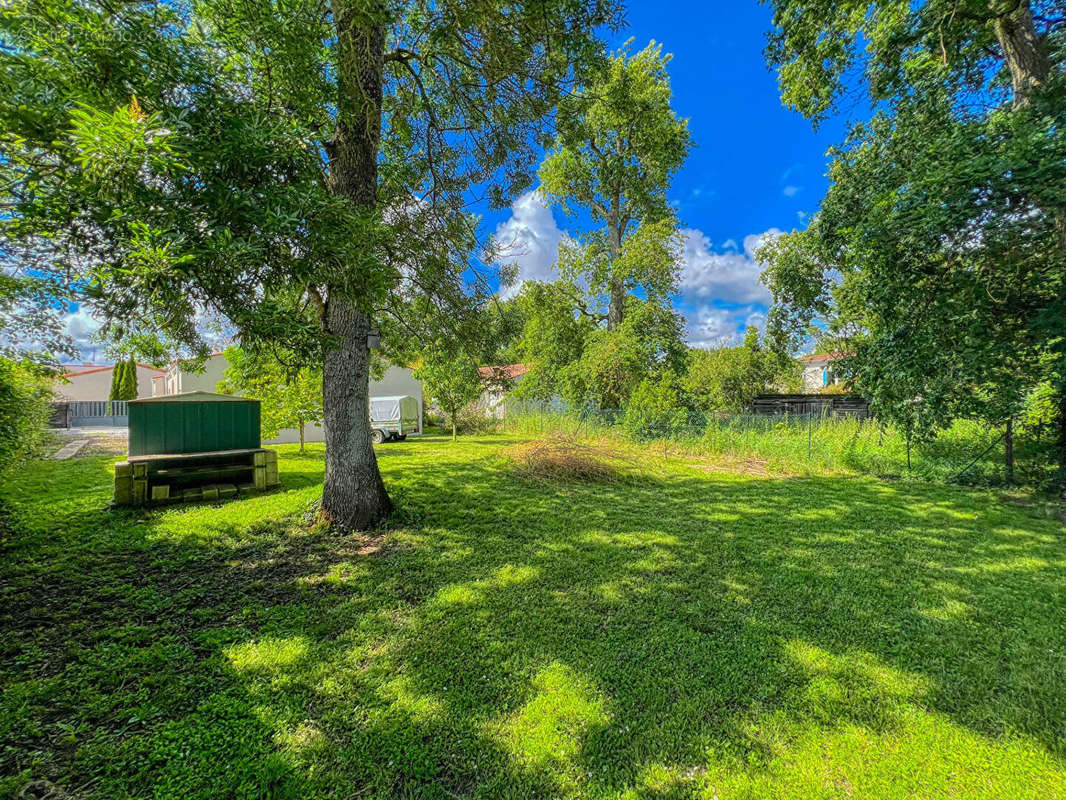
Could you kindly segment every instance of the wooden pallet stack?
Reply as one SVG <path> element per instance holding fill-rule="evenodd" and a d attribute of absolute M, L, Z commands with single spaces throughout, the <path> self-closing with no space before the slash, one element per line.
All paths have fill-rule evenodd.
<path fill-rule="evenodd" d="M 212 501 L 280 486 L 276 451 L 260 448 L 247 449 L 185 454 L 137 455 L 115 465 L 114 504 L 118 506 L 143 506 L 173 502 Z"/>

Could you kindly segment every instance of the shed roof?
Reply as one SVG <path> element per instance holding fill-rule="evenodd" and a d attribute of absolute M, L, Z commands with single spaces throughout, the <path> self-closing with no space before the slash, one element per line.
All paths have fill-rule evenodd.
<path fill-rule="evenodd" d="M 254 402 L 258 404 L 259 400 L 234 395 L 229 395 L 200 391 L 191 391 L 176 394 L 137 399 L 128 402 L 137 404 L 146 403 L 173 402 Z"/>

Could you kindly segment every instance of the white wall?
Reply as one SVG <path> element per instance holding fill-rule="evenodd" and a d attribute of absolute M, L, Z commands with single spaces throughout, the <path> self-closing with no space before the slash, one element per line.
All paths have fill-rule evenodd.
<path fill-rule="evenodd" d="M 70 401 L 105 401 L 109 399 L 112 380 L 113 367 L 98 368 L 68 375 L 66 383 L 57 380 L 54 387 L 56 399 Z M 138 398 L 152 397 L 152 377 L 161 374 L 162 371 L 137 365 L 137 378 Z"/>
<path fill-rule="evenodd" d="M 209 357 L 204 364 L 204 371 L 198 374 L 194 372 L 181 369 L 179 364 L 172 365 L 167 372 L 164 394 L 168 395 L 196 391 L 217 392 L 217 386 L 228 366 L 228 362 L 223 354 L 219 353 Z"/>
<path fill-rule="evenodd" d="M 820 392 L 827 386 L 823 381 L 823 374 L 824 370 L 828 369 L 830 373 L 830 381 L 828 385 L 833 385 L 839 382 L 837 378 L 832 372 L 832 363 L 827 359 L 812 360 L 814 361 L 805 362 L 802 372 L 802 384 L 804 391 L 811 392 Z"/>

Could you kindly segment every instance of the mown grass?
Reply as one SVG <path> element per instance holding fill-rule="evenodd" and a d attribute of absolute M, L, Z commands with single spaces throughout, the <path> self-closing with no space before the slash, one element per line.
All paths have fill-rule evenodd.
<path fill-rule="evenodd" d="M 1061 522 L 983 491 L 836 476 L 786 478 L 729 474 L 699 459 L 643 451 L 619 481 L 530 480 L 503 453 L 521 442 L 511 435 L 448 440 L 434 436 L 379 448 L 381 466 L 402 512 L 385 531 L 371 537 L 339 536 L 306 527 L 304 511 L 320 491 L 322 452 L 281 449 L 282 490 L 249 500 L 147 513 L 107 511 L 111 459 L 36 464 L 8 488 L 11 520 L 0 557 L 0 793 L 14 797 L 31 781 L 48 781 L 77 797 L 238 798 L 460 797 L 717 798 L 1066 798 L 1066 533 Z"/>

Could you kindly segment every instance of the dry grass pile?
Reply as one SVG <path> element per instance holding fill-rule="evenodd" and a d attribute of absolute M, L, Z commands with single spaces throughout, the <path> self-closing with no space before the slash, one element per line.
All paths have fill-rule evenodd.
<path fill-rule="evenodd" d="M 507 449 L 503 455 L 518 475 L 530 480 L 546 482 L 607 483 L 616 481 L 630 474 L 635 462 L 631 456 L 606 442 L 580 440 L 570 435 L 556 434 L 545 438 L 523 443 Z"/>

